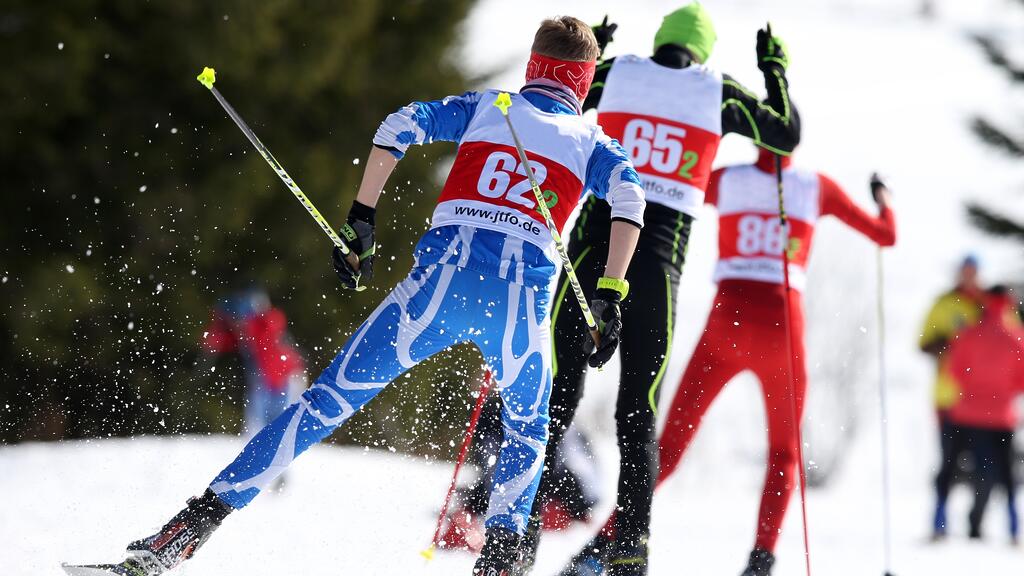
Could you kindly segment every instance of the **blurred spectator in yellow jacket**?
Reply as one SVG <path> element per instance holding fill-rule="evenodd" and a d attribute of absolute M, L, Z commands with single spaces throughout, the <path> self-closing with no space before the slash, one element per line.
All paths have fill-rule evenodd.
<path fill-rule="evenodd" d="M 974 255 L 967 255 L 958 267 L 956 283 L 953 289 L 940 296 L 930 309 L 922 328 L 919 343 L 920 349 L 936 359 L 936 375 L 934 387 L 934 399 L 940 436 L 940 464 L 935 483 L 938 499 L 933 519 L 933 540 L 940 540 L 946 536 L 946 521 L 945 500 L 942 496 L 957 478 L 960 455 L 966 451 L 965 440 L 949 419 L 949 413 L 959 397 L 958 386 L 950 371 L 947 353 L 950 344 L 958 332 L 977 323 L 981 317 L 984 292 L 979 283 L 979 261 Z"/>
<path fill-rule="evenodd" d="M 937 366 L 934 393 L 935 406 L 939 414 L 940 425 L 958 396 L 956 381 L 951 377 L 945 354 L 951 340 L 957 332 L 966 327 L 974 325 L 980 318 L 984 293 L 978 281 L 979 266 L 977 257 L 969 254 L 962 262 L 958 269 L 956 286 L 938 298 L 931 308 L 922 327 L 919 342 L 920 349 L 935 358 Z"/>

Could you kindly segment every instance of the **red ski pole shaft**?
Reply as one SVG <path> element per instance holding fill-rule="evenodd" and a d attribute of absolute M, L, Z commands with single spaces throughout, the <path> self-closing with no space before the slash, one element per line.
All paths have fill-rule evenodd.
<path fill-rule="evenodd" d="M 441 509 L 438 518 L 435 530 L 429 548 L 422 553 L 428 560 L 432 559 L 432 554 L 438 543 L 438 539 L 453 495 L 456 487 L 459 472 L 468 452 L 476 426 L 492 384 L 492 374 L 490 368 L 485 372 L 476 403 L 471 414 L 470 418 L 456 462 L 453 474 Z"/>
<path fill-rule="evenodd" d="M 781 229 L 783 236 L 783 275 L 785 292 L 783 303 L 785 319 L 785 333 L 788 362 L 788 374 L 790 393 L 790 408 L 796 439 L 799 486 L 805 555 L 806 575 L 811 576 L 811 566 L 806 498 L 806 473 L 804 461 L 800 413 L 796 397 L 797 387 L 795 376 L 796 363 L 792 339 L 792 312 L 790 302 L 791 287 L 789 275 L 789 247 L 788 218 L 785 210 L 782 165 L 782 157 L 776 153 L 775 162 Z"/>

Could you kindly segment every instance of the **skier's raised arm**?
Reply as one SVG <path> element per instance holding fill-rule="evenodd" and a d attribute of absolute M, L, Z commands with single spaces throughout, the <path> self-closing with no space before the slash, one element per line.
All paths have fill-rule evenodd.
<path fill-rule="evenodd" d="M 727 75 L 723 75 L 722 133 L 737 133 L 751 138 L 757 145 L 782 155 L 787 155 L 795 149 L 800 140 L 800 121 L 798 113 L 789 98 L 788 83 L 785 74 L 789 61 L 785 44 L 777 37 L 771 35 L 770 30 L 762 29 L 757 32 L 757 50 L 758 66 L 764 76 L 767 97 L 762 102 L 755 94 Z"/>
<path fill-rule="evenodd" d="M 834 180 L 822 174 L 819 176 L 820 186 L 820 198 L 821 214 L 834 216 L 881 246 L 893 246 L 896 240 L 896 228 L 894 214 L 890 206 L 891 202 L 889 190 L 876 175 L 871 182 L 872 194 L 879 208 L 879 213 L 877 217 L 870 215 L 856 204 Z"/>
<path fill-rule="evenodd" d="M 480 94 L 476 92 L 467 92 L 457 96 L 449 96 L 439 100 L 412 103 L 389 115 L 380 126 L 373 140 L 374 146 L 388 150 L 398 159 L 402 158 L 410 145 L 418 145 L 430 143 L 437 140 L 456 142 L 460 140 L 475 112 L 480 99 Z"/>
<path fill-rule="evenodd" d="M 599 61 L 595 70 L 595 74 L 588 93 L 582 105 L 583 112 L 596 108 L 602 94 L 605 81 L 614 59 L 603 60 L 603 55 L 607 45 L 612 42 L 614 33 L 619 26 L 614 23 L 609 23 L 607 14 L 601 23 L 592 27 L 600 52 Z"/>
<path fill-rule="evenodd" d="M 359 258 L 358 270 L 352 267 L 338 247 L 333 250 L 333 265 L 338 276 L 345 288 L 356 289 L 372 279 L 375 246 L 374 237 L 376 204 L 387 181 L 399 161 L 404 155 L 410 145 L 431 143 L 436 140 L 458 142 L 474 114 L 480 97 L 477 92 L 467 92 L 458 96 L 450 96 L 440 100 L 412 103 L 391 114 L 382 122 L 375 135 L 358 192 L 341 233 Z"/>

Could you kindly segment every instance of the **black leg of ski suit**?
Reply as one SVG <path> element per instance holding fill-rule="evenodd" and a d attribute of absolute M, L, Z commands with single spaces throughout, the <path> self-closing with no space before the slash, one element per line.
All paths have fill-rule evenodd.
<path fill-rule="evenodd" d="M 660 387 L 670 351 L 677 290 L 692 218 L 687 215 L 649 203 L 643 232 L 626 276 L 630 283 L 630 293 L 622 305 L 624 327 L 619 352 L 622 367 L 615 414 L 620 460 L 616 514 L 616 539 L 620 544 L 637 545 L 649 532 L 651 500 L 657 472 L 656 409 Z M 582 396 L 588 360 L 581 347 L 587 330 L 572 291 L 563 277 L 559 283 L 552 316 L 555 374 L 549 406 L 550 414 L 548 456 L 534 508 L 534 518 L 540 513 L 538 505 L 553 487 L 551 457 L 572 419 Z M 608 206 L 591 198 L 584 207 L 575 228 L 570 234 L 568 250 L 584 290 L 590 293 L 603 273 L 611 224 Z"/>

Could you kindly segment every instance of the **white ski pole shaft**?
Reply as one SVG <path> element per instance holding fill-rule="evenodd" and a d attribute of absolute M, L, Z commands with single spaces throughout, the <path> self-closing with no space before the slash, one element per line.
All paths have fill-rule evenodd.
<path fill-rule="evenodd" d="M 891 480 L 888 429 L 888 413 L 887 378 L 885 346 L 884 267 L 882 247 L 877 248 L 877 293 L 879 385 L 882 476 L 883 539 L 885 576 L 892 576 L 892 538 L 891 515 Z"/>
<path fill-rule="evenodd" d="M 267 148 L 214 86 L 215 78 L 215 70 L 207 67 L 196 77 L 199 82 L 209 89 L 225 111 L 252 144 L 258 152 L 271 167 L 286 186 L 300 202 L 331 240 L 341 250 L 349 264 L 358 271 L 359 263 L 358 256 L 353 253 L 347 245 L 335 231 Z"/>
<path fill-rule="evenodd" d="M 500 109 L 510 131 L 521 162 L 528 178 L 540 212 L 553 239 L 568 280 L 572 288 L 582 312 L 590 334 L 596 346 L 600 344 L 600 334 L 596 322 L 590 309 L 557 227 L 553 220 L 542 191 L 536 180 L 535 175 L 509 116 L 508 109 L 512 105 L 510 95 L 503 91 L 494 102 L 494 106 Z"/>

